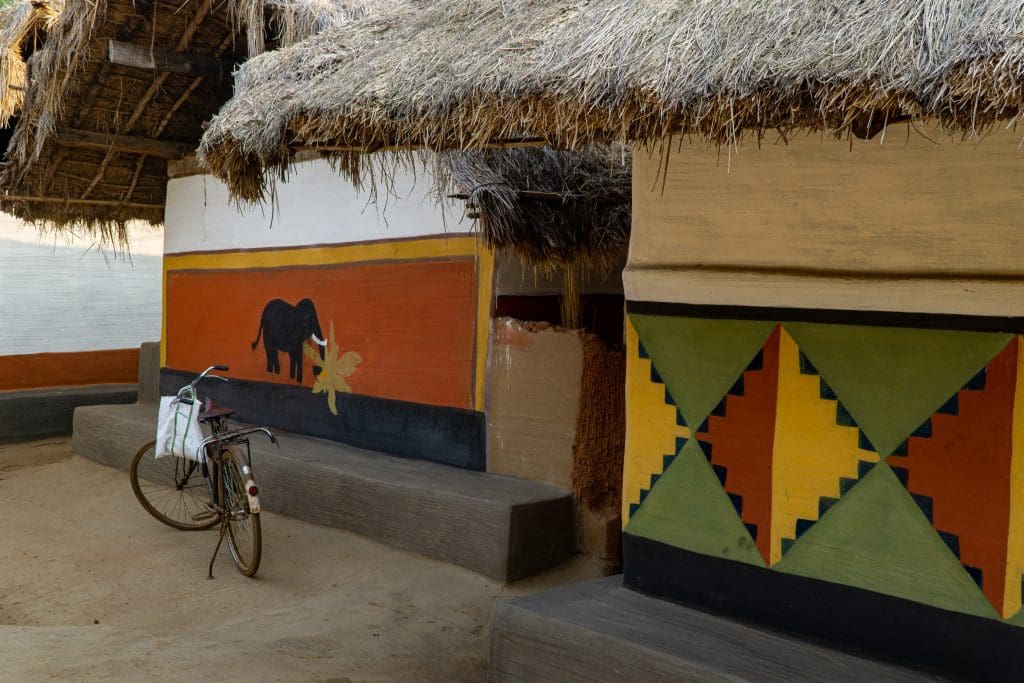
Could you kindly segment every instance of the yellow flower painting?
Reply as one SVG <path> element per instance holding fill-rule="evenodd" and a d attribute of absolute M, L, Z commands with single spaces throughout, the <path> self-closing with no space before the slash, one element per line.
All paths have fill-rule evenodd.
<path fill-rule="evenodd" d="M 346 380 L 350 376 L 356 371 L 356 367 L 362 360 L 361 356 L 352 350 L 339 355 L 340 349 L 335 338 L 335 328 L 332 320 L 330 324 L 328 337 L 322 360 L 315 346 L 308 344 L 304 345 L 304 353 L 313 359 L 314 367 L 321 367 L 320 373 L 314 379 L 313 393 L 326 393 L 328 406 L 333 415 L 337 415 L 336 392 L 351 393 L 351 388 Z"/>

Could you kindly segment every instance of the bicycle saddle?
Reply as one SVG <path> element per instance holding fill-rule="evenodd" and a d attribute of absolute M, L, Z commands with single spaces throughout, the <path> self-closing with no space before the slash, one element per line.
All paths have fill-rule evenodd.
<path fill-rule="evenodd" d="M 204 410 L 199 415 L 198 419 L 201 423 L 206 422 L 212 419 L 231 416 L 236 412 L 232 409 L 217 406 L 214 401 L 211 399 L 208 400 Z"/>

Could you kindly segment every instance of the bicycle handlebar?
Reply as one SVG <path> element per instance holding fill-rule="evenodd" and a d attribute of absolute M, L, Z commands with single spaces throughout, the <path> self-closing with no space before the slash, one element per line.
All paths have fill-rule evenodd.
<path fill-rule="evenodd" d="M 183 387 L 178 393 L 179 398 L 185 398 L 185 394 L 191 393 L 198 384 L 205 379 L 216 379 L 227 382 L 228 378 L 217 375 L 209 374 L 213 371 L 226 372 L 230 369 L 228 365 L 212 365 L 206 369 L 190 383 Z"/>

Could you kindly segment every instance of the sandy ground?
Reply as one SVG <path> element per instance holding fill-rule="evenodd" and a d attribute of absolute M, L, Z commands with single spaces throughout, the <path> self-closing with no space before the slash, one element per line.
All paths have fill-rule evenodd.
<path fill-rule="evenodd" d="M 263 514 L 264 554 L 258 577 L 248 580 L 235 571 L 226 549 L 222 549 L 212 582 L 205 578 L 207 562 L 216 542 L 215 532 L 177 532 L 149 517 L 132 496 L 127 474 L 72 455 L 67 440 L 48 441 L 0 447 L 0 681 L 74 680 L 383 681 L 475 681 L 485 679 L 488 618 L 494 601 L 596 576 L 598 568 L 580 559 L 538 578 L 504 587 L 463 569 L 377 544 L 349 533 L 270 514 Z"/>

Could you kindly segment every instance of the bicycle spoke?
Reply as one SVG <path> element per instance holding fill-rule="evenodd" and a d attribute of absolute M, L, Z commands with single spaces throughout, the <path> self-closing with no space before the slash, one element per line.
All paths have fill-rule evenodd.
<path fill-rule="evenodd" d="M 154 458 L 154 445 L 148 444 L 135 455 L 130 472 L 133 490 L 143 507 L 161 522 L 180 529 L 200 529 L 209 528 L 217 523 L 217 516 L 196 520 L 197 511 L 201 512 L 208 497 L 205 483 L 195 462 L 175 457 Z"/>

